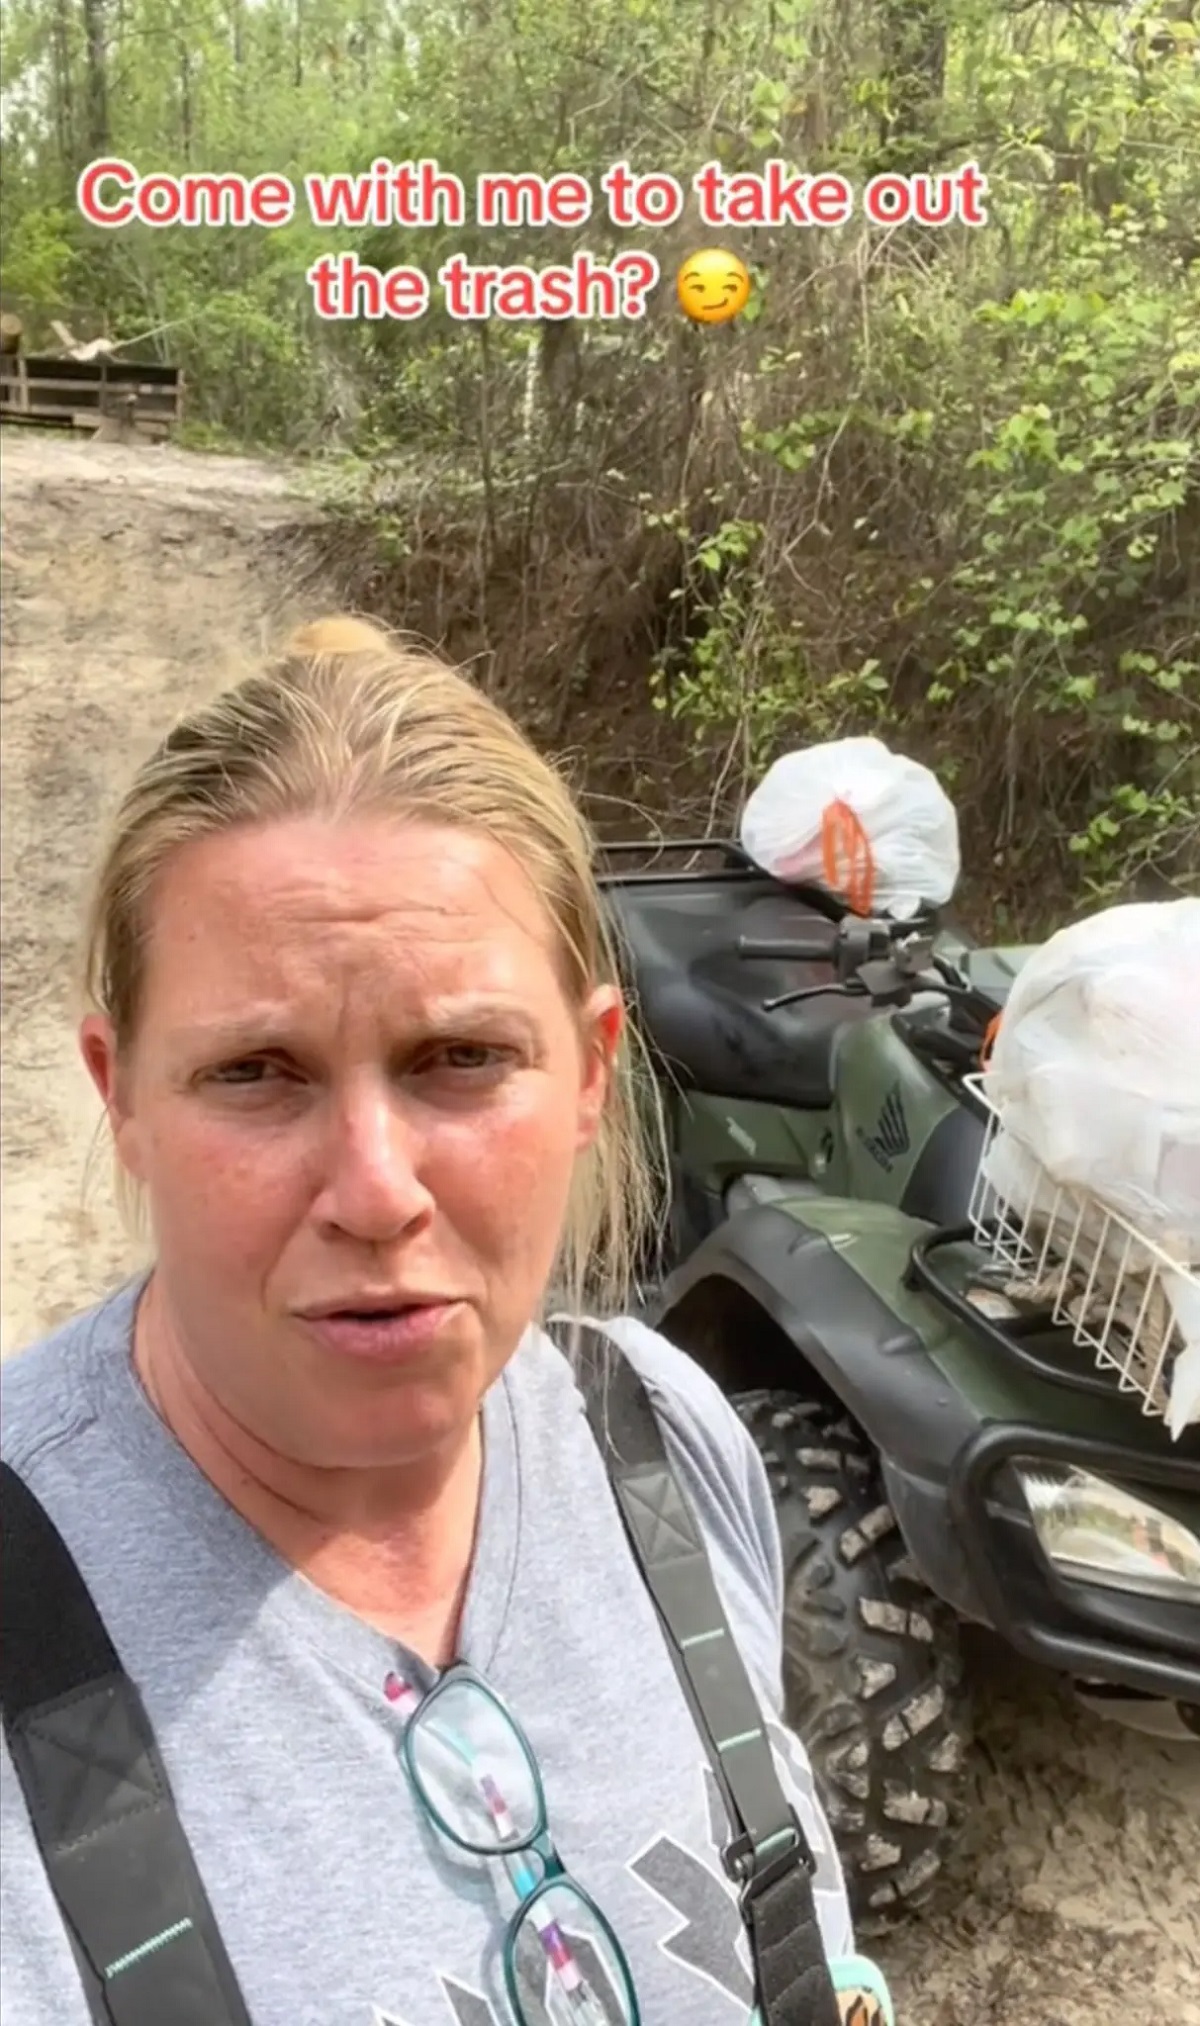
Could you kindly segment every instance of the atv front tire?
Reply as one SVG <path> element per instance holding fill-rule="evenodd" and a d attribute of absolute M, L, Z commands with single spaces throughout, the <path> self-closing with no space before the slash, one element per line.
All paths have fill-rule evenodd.
<path fill-rule="evenodd" d="M 956 1619 L 918 1578 L 884 1494 L 876 1459 L 860 1430 L 840 1412 L 780 1390 L 734 1395 L 733 1401 L 763 1457 L 774 1494 L 784 1553 L 785 1593 L 783 1640 L 786 1721 L 808 1749 L 820 1795 L 838 1846 L 857 1926 L 864 1935 L 884 1933 L 929 1897 L 962 1823 L 963 1771 L 969 1733 Z"/>

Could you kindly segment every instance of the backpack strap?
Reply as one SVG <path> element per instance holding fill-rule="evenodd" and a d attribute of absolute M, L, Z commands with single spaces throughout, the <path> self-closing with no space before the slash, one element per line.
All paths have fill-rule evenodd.
<path fill-rule="evenodd" d="M 814 1858 L 797 1815 L 783 1793 L 760 1707 L 724 1612 L 698 1525 L 670 1463 L 651 1398 L 638 1372 L 612 1339 L 588 1325 L 573 1323 L 557 1334 L 561 1349 L 570 1349 L 592 1429 L 608 1468 L 626 1533 L 657 1610 L 671 1656 L 734 1827 L 734 1839 L 722 1855 L 726 1871 L 741 1886 L 740 1904 L 752 1944 L 761 2026 L 839 2026 L 840 2013 L 813 1897 Z"/>
<path fill-rule="evenodd" d="M 7 1744 L 24 1792 L 40 1852 L 72 1944 L 93 2020 L 102 2026 L 252 2026 L 209 1905 L 140 1696 L 127 1675 L 70 1552 L 38 1500 L 10 1466 L 0 1464 L 0 1551 L 2 1555 L 3 1621 L 0 1631 L 0 1701 Z"/>

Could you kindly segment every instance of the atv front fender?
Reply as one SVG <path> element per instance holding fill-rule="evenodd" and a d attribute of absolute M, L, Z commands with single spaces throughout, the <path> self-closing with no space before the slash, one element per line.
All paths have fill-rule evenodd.
<path fill-rule="evenodd" d="M 696 1249 L 663 1285 L 652 1319 L 667 1337 L 705 1362 L 705 1323 L 713 1310 L 714 1283 L 737 1287 L 771 1318 L 797 1353 L 793 1371 L 780 1370 L 777 1382 L 804 1388 L 800 1365 L 810 1367 L 827 1391 L 842 1403 L 885 1459 L 919 1476 L 947 1479 L 954 1461 L 978 1426 L 978 1415 L 942 1370 L 939 1356 L 951 1346 L 957 1326 L 941 1305 L 905 1284 L 913 1245 L 933 1228 L 886 1205 L 814 1197 L 748 1208 L 733 1215 Z"/>
<path fill-rule="evenodd" d="M 1200 1663 L 1192 1604 L 1059 1577 L 1036 1543 L 1028 1506 L 1008 1467 L 1017 1455 L 1085 1469 L 1148 1498 L 1196 1493 L 1195 1457 L 1162 1453 L 1162 1437 L 1138 1414 L 1125 1414 L 1121 1436 L 1105 1430 L 1103 1404 L 1039 1380 L 1015 1381 L 983 1330 L 976 1335 L 951 1307 L 910 1283 L 911 1248 L 933 1228 L 888 1206 L 813 1196 L 755 1206 L 733 1215 L 668 1278 L 651 1318 L 664 1335 L 704 1364 L 728 1393 L 778 1385 L 809 1399 L 823 1391 L 849 1412 L 878 1455 L 884 1490 L 913 1564 L 929 1588 L 963 1617 L 991 1625 L 1019 1651 L 1077 1677 L 1200 1708 Z"/>

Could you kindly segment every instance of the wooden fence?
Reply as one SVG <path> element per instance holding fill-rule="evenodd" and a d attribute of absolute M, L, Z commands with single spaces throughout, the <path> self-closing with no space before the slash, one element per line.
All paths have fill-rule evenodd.
<path fill-rule="evenodd" d="M 139 361 L 119 360 L 103 356 L 89 360 L 24 356 L 19 351 L 0 354 L 0 421 L 96 431 L 108 424 L 132 435 L 161 439 L 167 437 L 183 418 L 183 377 L 178 367 Z"/>

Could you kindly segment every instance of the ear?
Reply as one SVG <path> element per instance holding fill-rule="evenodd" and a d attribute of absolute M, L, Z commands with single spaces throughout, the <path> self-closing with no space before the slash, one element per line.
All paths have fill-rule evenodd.
<path fill-rule="evenodd" d="M 581 1151 L 591 1145 L 595 1139 L 611 1085 L 613 1071 L 625 1024 L 625 1010 L 621 991 L 615 984 L 596 988 L 584 1009 L 581 1023 L 583 1038 L 583 1075 L 580 1092 L 577 1148 Z"/>
<path fill-rule="evenodd" d="M 116 1074 L 116 1047 L 111 1023 L 101 1015 L 91 1014 L 82 1021 L 79 1032 L 79 1043 L 85 1066 L 107 1112 L 111 1115 L 115 1098 Z"/>
<path fill-rule="evenodd" d="M 118 1157 L 122 1164 L 135 1179 L 141 1179 L 137 1142 L 128 1096 L 128 1067 L 121 1064 L 111 1023 L 103 1015 L 93 1014 L 85 1017 L 79 1029 L 79 1044 L 85 1066 L 105 1109 Z"/>

